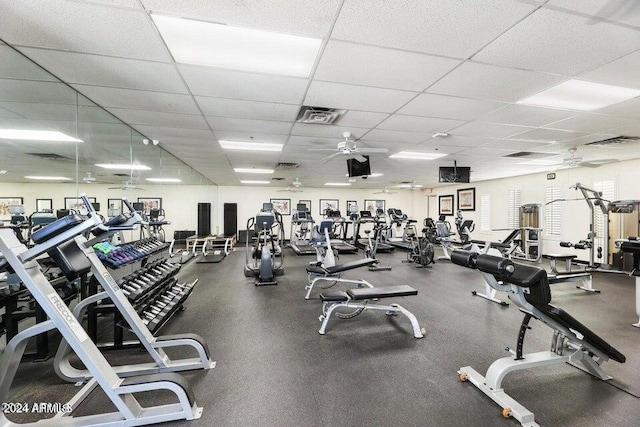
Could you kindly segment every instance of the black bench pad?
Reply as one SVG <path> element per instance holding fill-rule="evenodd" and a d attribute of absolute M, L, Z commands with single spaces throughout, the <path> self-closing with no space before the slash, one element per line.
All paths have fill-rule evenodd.
<path fill-rule="evenodd" d="M 620 248 L 621 251 L 631 253 L 640 253 L 640 243 L 638 242 L 622 242 Z"/>
<path fill-rule="evenodd" d="M 487 243 L 493 248 L 506 249 L 510 248 L 510 245 L 505 243 L 497 242 L 489 242 L 481 240 L 471 240 L 471 243 L 473 243 L 481 245 L 486 245 Z"/>
<path fill-rule="evenodd" d="M 346 292 L 340 291 L 335 291 L 337 292 L 322 293 L 321 292 L 320 297 L 323 302 L 331 302 L 348 301 L 349 297 Z"/>
<path fill-rule="evenodd" d="M 34 243 L 39 244 L 44 242 L 70 229 L 79 224 L 83 221 L 82 217 L 75 215 L 68 215 L 61 218 L 34 232 L 31 237 Z"/>
<path fill-rule="evenodd" d="M 377 260 L 370 258 L 361 259 L 343 264 L 337 265 L 330 267 L 324 268 L 316 266 L 308 266 L 306 269 L 307 273 L 311 273 L 316 274 L 323 275 L 326 273 L 333 274 L 374 264 Z"/>
<path fill-rule="evenodd" d="M 551 304 L 539 306 L 535 307 L 557 322 L 580 333 L 584 336 L 584 340 L 600 350 L 614 360 L 623 363 L 626 361 L 626 357 L 611 345 L 581 323 L 564 310 Z"/>
<path fill-rule="evenodd" d="M 407 285 L 402 285 L 398 286 L 381 287 L 371 288 L 356 288 L 347 290 L 347 294 L 351 297 L 352 300 L 363 300 L 377 298 L 411 296 L 419 294 L 417 290 Z"/>
<path fill-rule="evenodd" d="M 576 259 L 578 255 L 566 254 L 543 254 L 542 257 L 546 259 L 566 260 L 571 259 Z"/>

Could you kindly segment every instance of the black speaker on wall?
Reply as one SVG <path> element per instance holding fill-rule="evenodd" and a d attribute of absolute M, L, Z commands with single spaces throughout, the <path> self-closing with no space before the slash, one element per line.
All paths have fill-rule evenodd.
<path fill-rule="evenodd" d="M 223 213 L 224 217 L 224 236 L 231 236 L 237 234 L 237 203 L 224 203 L 224 209 Z"/>
<path fill-rule="evenodd" d="M 211 234 L 211 203 L 198 203 L 198 217 L 197 234 L 200 236 L 207 236 Z"/>

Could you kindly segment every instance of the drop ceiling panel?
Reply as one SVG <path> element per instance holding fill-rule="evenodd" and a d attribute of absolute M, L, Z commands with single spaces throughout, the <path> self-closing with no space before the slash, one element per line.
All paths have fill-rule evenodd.
<path fill-rule="evenodd" d="M 329 138 L 333 138 L 335 144 L 343 140 L 342 134 L 345 132 L 349 132 L 352 134 L 352 138 L 359 139 L 369 130 L 367 129 L 351 127 L 350 128 L 341 126 L 300 123 L 295 123 L 291 131 L 291 135 L 316 137 Z"/>
<path fill-rule="evenodd" d="M 640 89 L 640 76 L 637 70 L 640 69 L 640 50 L 632 53 L 595 69 L 579 75 L 580 79 L 631 88 Z"/>
<path fill-rule="evenodd" d="M 72 83 L 144 90 L 151 90 L 186 94 L 188 91 L 174 65 L 162 63 L 76 53 L 27 48 L 20 49 L 29 57 L 68 83 Z"/>
<path fill-rule="evenodd" d="M 539 127 L 565 119 L 580 114 L 579 112 L 528 106 L 515 104 L 512 104 L 500 109 L 492 112 L 481 117 L 477 120 L 484 122 L 498 123 L 515 125 Z"/>
<path fill-rule="evenodd" d="M 416 95 L 416 93 L 389 89 L 385 89 L 317 81 L 313 81 L 305 98 L 304 104 L 320 107 L 361 110 L 361 111 L 384 112 L 389 113 L 394 112 Z"/>
<path fill-rule="evenodd" d="M 126 123 L 133 125 L 166 126 L 182 128 L 208 129 L 207 123 L 201 115 L 191 115 L 172 113 L 156 112 L 141 110 L 128 109 L 110 108 L 109 111 Z"/>
<path fill-rule="evenodd" d="M 70 104 L 75 105 L 76 101 L 75 92 L 65 85 L 61 83 L 32 81 L 0 79 L 0 101 L 14 101 L 53 104 Z"/>
<path fill-rule="evenodd" d="M 36 120 L 56 120 L 75 121 L 76 115 L 76 105 L 54 104 L 50 104 L 15 102 L 0 102 L 0 107 L 5 110 L 10 111 L 16 114 L 16 117 L 24 117 Z"/>
<path fill-rule="evenodd" d="M 609 20 L 636 26 L 640 26 L 640 16 L 637 12 L 637 5 L 633 2 L 623 0 L 611 2 L 610 0 L 551 0 L 546 4 L 553 6 L 590 15 Z M 595 25 L 597 22 L 595 20 L 591 23 Z"/>
<path fill-rule="evenodd" d="M 413 144 L 425 141 L 431 136 L 427 134 L 392 130 L 374 129 L 366 134 L 363 138 L 363 141 L 377 141 L 387 143 L 387 148 L 392 148 L 397 146 L 397 144 Z"/>
<path fill-rule="evenodd" d="M 460 58 L 466 58 L 533 10 L 532 5 L 503 0 L 489 2 L 477 1 L 468 1 L 464 2 L 445 0 L 413 2 L 409 8 L 405 4 L 379 0 L 346 0 L 332 34 L 332 38 L 359 42 Z"/>
<path fill-rule="evenodd" d="M 459 153 L 466 156 L 470 156 L 489 157 L 494 158 L 512 154 L 518 151 L 517 149 L 509 148 L 502 149 L 500 148 L 489 148 L 484 146 L 482 147 L 467 148 Z"/>
<path fill-rule="evenodd" d="M 191 91 L 195 95 L 260 101 L 295 104 L 299 104 L 303 97 L 308 83 L 308 79 L 272 75 L 256 74 L 246 72 L 225 70 L 206 67 L 179 65 L 179 68 Z"/>
<path fill-rule="evenodd" d="M 378 129 L 399 130 L 428 133 L 439 132 L 445 132 L 453 128 L 455 128 L 463 124 L 463 121 L 437 118 L 423 117 L 394 114 L 377 126 Z"/>
<path fill-rule="evenodd" d="M 227 131 L 215 130 L 214 135 L 217 140 L 244 141 L 248 142 L 251 141 L 267 143 L 279 143 L 283 144 L 287 142 L 288 135 L 276 134 L 269 134 L 249 132 L 243 132 Z M 225 150 L 226 153 L 229 150 Z M 213 143 L 218 144 L 214 141 Z"/>
<path fill-rule="evenodd" d="M 337 12 L 340 0 L 325 0 L 320 2 L 312 0 L 297 0 L 293 2 L 286 0 L 250 0 L 244 1 L 220 0 L 141 0 L 146 9 L 156 12 L 166 13 L 188 18 L 220 23 L 233 24 L 241 26 L 252 27 L 281 32 L 322 37 L 326 36 L 331 26 L 334 16 Z"/>
<path fill-rule="evenodd" d="M 158 139 L 162 142 L 162 138 L 173 138 L 196 139 L 207 141 L 213 141 L 214 139 L 211 130 L 191 129 L 172 127 L 149 126 L 141 125 L 136 125 L 134 128 L 147 137 L 154 139 Z"/>
<path fill-rule="evenodd" d="M 432 117 L 447 118 L 461 120 L 473 120 L 484 114 L 497 109 L 505 105 L 503 103 L 466 98 L 439 95 L 428 93 L 421 94 L 398 111 L 401 114 L 414 115 Z"/>
<path fill-rule="evenodd" d="M 566 75 L 574 75 L 608 62 L 640 48 L 640 32 L 630 29 L 602 22 L 594 23 L 587 17 L 546 9 L 540 9 L 504 34 L 475 56 L 474 60 L 488 63 L 537 71 L 556 73 Z"/>
<path fill-rule="evenodd" d="M 524 140 L 539 143 L 550 143 L 566 141 L 587 135 L 585 132 L 578 132 L 566 130 L 548 129 L 539 128 L 537 129 L 529 130 L 512 136 L 508 139 L 517 140 Z"/>
<path fill-rule="evenodd" d="M 390 116 L 385 113 L 380 113 L 360 111 L 351 110 L 346 112 L 344 116 L 340 118 L 337 123 L 341 126 L 346 127 L 352 127 L 372 128 L 379 124 L 383 120 Z"/>
<path fill-rule="evenodd" d="M 30 61 L 19 53 L 4 44 L 0 44 L 0 58 L 3 58 L 0 62 L 0 78 L 12 78 L 26 80 L 58 81 L 46 71 L 36 66 Z"/>
<path fill-rule="evenodd" d="M 438 145 L 448 145 L 462 147 L 473 147 L 485 144 L 492 139 L 483 138 L 475 136 L 470 137 L 451 134 L 445 138 L 430 138 L 427 142 Z"/>
<path fill-rule="evenodd" d="M 196 96 L 196 101 L 204 114 L 209 116 L 230 117 L 258 120 L 293 121 L 297 116 L 299 109 L 299 105 L 238 100 L 233 99 L 206 97 Z"/>
<path fill-rule="evenodd" d="M 635 120 L 629 118 L 598 114 L 584 114 L 570 118 L 545 126 L 547 128 L 570 130 L 586 132 L 605 132 L 617 127 L 633 124 Z"/>
<path fill-rule="evenodd" d="M 477 99 L 510 102 L 514 102 L 565 81 L 567 78 L 559 76 L 481 64 L 470 62 L 466 62 L 434 85 L 428 89 L 429 93 L 468 97 Z"/>
<path fill-rule="evenodd" d="M 432 140 L 426 141 L 428 142 L 418 144 L 412 147 L 411 146 L 411 151 L 426 152 L 430 153 L 451 154 L 466 152 L 467 147 L 454 146 L 440 143 L 440 142 Z"/>
<path fill-rule="evenodd" d="M 171 59 L 150 21 L 142 10 L 121 9 L 91 4 L 57 0 L 49 0 L 44 8 L 42 2 L 34 0 L 3 1 L 3 12 L 0 16 L 0 37 L 12 45 L 48 48 L 167 62 Z"/>
<path fill-rule="evenodd" d="M 640 97 L 630 100 L 597 110 L 598 113 L 602 113 L 606 114 L 623 116 L 636 118 L 640 118 Z"/>
<path fill-rule="evenodd" d="M 208 122 L 214 131 L 228 131 L 249 132 L 253 132 L 273 134 L 288 134 L 291 127 L 291 123 L 287 122 L 255 120 L 251 120 L 235 118 L 213 117 L 207 117 Z"/>
<path fill-rule="evenodd" d="M 456 66 L 460 64 L 459 60 L 397 50 L 338 41 L 333 40 L 328 43 L 314 76 L 318 80 L 322 80 L 386 88 L 422 91 Z"/>
<path fill-rule="evenodd" d="M 523 151 L 532 149 L 541 146 L 540 142 L 527 141 L 509 140 L 498 140 L 496 141 L 490 142 L 481 146 L 483 148 L 507 150 Z"/>
<path fill-rule="evenodd" d="M 187 95 L 126 89 L 81 85 L 73 85 L 77 90 L 103 107 L 110 108 L 125 108 L 164 112 L 188 114 L 198 114 L 199 111 L 191 96 Z"/>
<path fill-rule="evenodd" d="M 23 116 L 17 114 L 5 109 L 0 107 L 0 118 L 22 118 Z M 4 103 L 0 103 L 1 106 Z"/>
<path fill-rule="evenodd" d="M 493 138 L 503 138 L 522 133 L 523 132 L 531 128 L 493 123 L 477 122 L 469 122 L 451 131 L 452 134 L 462 136 L 476 137 Z"/>

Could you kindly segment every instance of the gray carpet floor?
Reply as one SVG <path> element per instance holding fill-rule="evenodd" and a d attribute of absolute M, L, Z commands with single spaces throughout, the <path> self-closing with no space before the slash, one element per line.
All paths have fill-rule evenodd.
<path fill-rule="evenodd" d="M 515 426 L 516 420 L 502 418 L 500 407 L 469 383 L 460 383 L 457 372 L 460 367 L 471 366 L 483 374 L 494 360 L 508 355 L 504 347 L 514 347 L 522 315 L 513 304 L 504 307 L 471 295 L 471 291 L 483 291 L 483 281 L 477 272 L 440 261 L 428 270 L 401 263 L 405 252 L 378 255 L 383 263 L 394 268 L 389 272 L 370 272 L 363 268 L 346 273 L 345 277 L 365 279 L 378 286 L 408 283 L 419 291 L 419 295 L 393 300 L 413 312 L 426 332 L 424 339 L 414 339 L 408 320 L 402 316 L 389 317 L 378 311 L 367 311 L 350 320 L 331 319 L 326 336 L 318 335 L 321 304 L 315 291 L 311 300 L 304 300 L 306 279 L 305 266 L 313 257 L 296 256 L 287 249 L 284 275 L 278 278 L 278 286 L 256 287 L 243 275 L 244 247 L 239 247 L 220 264 L 187 264 L 178 276 L 185 281 L 200 279 L 183 312 L 179 312 L 161 334 L 196 333 L 204 337 L 218 366 L 212 370 L 185 373 L 195 391 L 198 404 L 205 408 L 201 419 L 171 424 L 197 426 L 353 426 L 376 425 L 427 426 Z M 627 363 L 605 362 L 605 370 L 614 377 L 612 384 L 597 380 L 570 365 L 559 365 L 509 374 L 503 384 L 505 391 L 534 413 L 539 424 L 547 426 L 637 426 L 640 419 L 640 400 L 631 394 L 640 395 L 639 329 L 630 326 L 636 322 L 634 281 L 630 277 L 595 273 L 594 286 L 603 292 L 598 294 L 584 292 L 571 283 L 552 285 L 553 303 L 565 309 L 627 356 Z M 11 394 L 14 402 L 64 402 L 78 390 L 75 386 L 59 381 L 48 362 L 22 363 Z M 548 350 L 553 332 L 541 323 L 533 320 L 525 342 L 525 353 Z M 110 403 L 98 390 L 81 407 L 80 414 L 110 411 Z M 106 353 L 113 364 L 147 360 L 138 349 Z M 165 396 L 148 392 L 141 400 L 159 403 Z M 341 255 L 339 263 L 357 259 L 362 255 Z M 31 420 L 31 416 L 11 415 L 17 421 Z"/>

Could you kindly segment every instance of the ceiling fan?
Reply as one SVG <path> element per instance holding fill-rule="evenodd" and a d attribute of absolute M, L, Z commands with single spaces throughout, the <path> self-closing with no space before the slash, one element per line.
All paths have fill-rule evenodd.
<path fill-rule="evenodd" d="M 83 176 L 83 182 L 87 184 L 91 184 L 95 182 L 96 180 L 96 178 L 92 176 L 92 174 L 91 172 L 87 172 L 87 174 L 84 178 Z"/>
<path fill-rule="evenodd" d="M 422 188 L 423 186 L 419 184 L 415 184 L 417 183 L 414 181 L 412 182 L 405 182 L 401 183 L 398 187 L 404 189 L 412 191 L 418 190 Z"/>
<path fill-rule="evenodd" d="M 145 191 L 145 189 L 136 185 L 137 183 L 137 179 L 132 176 L 129 180 L 125 181 L 122 186 L 112 187 L 108 187 L 108 189 L 112 190 L 116 189 L 123 190 L 140 190 Z"/>
<path fill-rule="evenodd" d="M 375 194 L 397 194 L 397 192 L 393 192 L 391 191 L 386 187 L 383 188 L 383 189 L 377 192 L 372 193 Z"/>
<path fill-rule="evenodd" d="M 582 157 L 576 157 L 577 147 L 572 147 L 568 149 L 570 156 L 564 158 L 561 166 L 559 167 L 564 168 L 583 167 L 594 168 L 598 167 L 604 164 L 619 161 L 616 159 L 601 159 L 589 161 L 583 161 Z"/>
<path fill-rule="evenodd" d="M 334 151 L 334 153 L 320 160 L 323 161 L 329 160 L 337 156 L 342 155 L 349 156 L 354 158 L 361 163 L 367 160 L 362 154 L 375 153 L 387 153 L 389 150 L 385 148 L 367 148 L 359 149 L 356 145 L 356 140 L 352 138 L 352 134 L 349 132 L 345 132 L 341 135 L 344 137 L 344 141 L 339 142 L 336 149 L 322 148 L 313 149 L 308 149 L 308 151 Z"/>
<path fill-rule="evenodd" d="M 278 192 L 290 192 L 295 193 L 302 192 L 304 191 L 298 188 L 300 188 L 302 184 L 299 179 L 300 178 L 295 178 L 291 186 L 287 186 L 287 188 L 286 189 L 278 190 Z"/>

